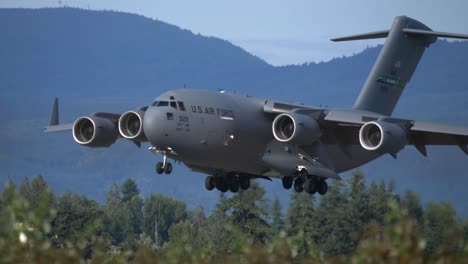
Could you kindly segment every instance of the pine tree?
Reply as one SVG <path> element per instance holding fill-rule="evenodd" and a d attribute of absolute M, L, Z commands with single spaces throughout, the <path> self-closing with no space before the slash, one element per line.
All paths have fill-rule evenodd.
<path fill-rule="evenodd" d="M 349 207 L 350 213 L 349 218 L 351 225 L 352 239 L 352 243 L 353 247 L 357 246 L 357 245 L 365 231 L 366 228 L 372 216 L 369 205 L 369 196 L 364 180 L 364 175 L 361 171 L 357 170 L 353 172 L 352 176 L 349 181 L 349 185 L 350 185 L 348 197 L 349 197 Z"/>
<path fill-rule="evenodd" d="M 186 205 L 184 202 L 168 197 L 161 195 L 151 195 L 145 199 L 144 205 L 143 224 L 145 233 L 153 238 L 154 241 L 157 246 L 162 246 L 169 238 L 169 228 L 173 225 L 181 222 L 187 219 L 187 212 Z"/>
<path fill-rule="evenodd" d="M 349 254 L 354 248 L 354 241 L 353 237 L 352 222 L 350 218 L 350 208 L 347 195 L 348 195 L 347 187 L 344 181 L 333 180 L 328 192 L 326 195 L 322 196 L 318 209 L 319 224 L 317 229 L 319 233 L 319 240 L 318 244 L 323 252 L 329 255 L 340 255 Z"/>
<path fill-rule="evenodd" d="M 299 255 L 302 257 L 308 254 L 310 250 L 314 247 L 318 239 L 318 234 L 317 232 L 319 227 L 317 221 L 318 221 L 317 214 L 314 204 L 314 196 L 306 193 L 300 193 L 292 192 L 291 197 L 291 202 L 287 213 L 286 222 L 286 230 L 288 235 L 296 238 L 301 241 L 299 251 Z"/>
<path fill-rule="evenodd" d="M 26 176 L 20 186 L 19 190 L 19 194 L 25 198 L 30 204 L 32 200 L 33 200 L 31 186 L 28 176 L 27 178 Z"/>
<path fill-rule="evenodd" d="M 126 202 L 131 200 L 133 197 L 138 196 L 140 191 L 139 190 L 135 181 L 129 178 L 123 182 L 123 183 L 120 189 L 121 189 L 122 197 L 122 202 Z"/>
<path fill-rule="evenodd" d="M 272 206 L 271 213 L 272 218 L 272 222 L 271 224 L 274 235 L 278 235 L 284 228 L 284 222 L 281 204 L 277 195 L 275 195 Z"/>
<path fill-rule="evenodd" d="M 255 182 L 253 182 L 248 190 L 241 191 L 226 200 L 227 211 L 229 211 L 228 220 L 235 226 L 240 229 L 243 234 L 252 239 L 256 243 L 263 244 L 271 237 L 271 230 L 267 220 L 268 218 L 267 201 L 265 197 L 265 189 Z"/>
<path fill-rule="evenodd" d="M 52 227 L 51 236 L 56 246 L 63 246 L 66 241 L 75 242 L 80 237 L 82 233 L 91 229 L 95 232 L 100 232 L 99 222 L 102 221 L 103 213 L 98 203 L 94 200 L 90 200 L 83 196 L 73 195 L 69 193 L 66 193 L 58 199 L 57 208 L 57 213 L 52 223 Z"/>
<path fill-rule="evenodd" d="M 422 223 L 423 219 L 423 211 L 424 211 L 422 207 L 419 195 L 415 192 L 410 190 L 408 190 L 401 201 L 401 205 L 407 212 L 409 216 L 415 219 L 418 223 Z"/>

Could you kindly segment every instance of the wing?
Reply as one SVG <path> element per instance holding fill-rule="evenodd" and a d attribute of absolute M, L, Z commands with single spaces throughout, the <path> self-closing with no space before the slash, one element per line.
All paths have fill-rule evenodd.
<path fill-rule="evenodd" d="M 426 155 L 425 145 L 457 145 L 464 153 L 468 155 L 468 126 L 451 125 L 440 123 L 412 120 L 392 118 L 387 117 L 373 113 L 362 111 L 332 110 L 327 110 L 323 120 L 325 128 L 328 133 L 325 133 L 323 140 L 330 143 L 334 141 L 340 144 L 359 144 L 359 140 L 358 135 L 360 127 L 367 122 L 371 121 L 375 121 L 383 118 L 390 121 L 398 123 L 409 128 L 407 132 L 408 144 L 413 145 L 424 155 Z"/>
<path fill-rule="evenodd" d="M 421 146 L 430 145 L 457 145 L 464 153 L 468 155 L 468 127 L 464 126 L 460 126 L 437 123 L 428 122 L 420 121 L 413 121 L 413 126 L 410 128 L 409 135 L 410 142 L 417 147 Z"/>
<path fill-rule="evenodd" d="M 68 131 L 73 129 L 73 123 L 61 124 L 59 124 L 59 101 L 57 97 L 54 100 L 49 126 L 45 127 L 43 132 L 46 133 Z M 107 113 L 99 112 L 95 112 L 97 113 L 92 113 L 91 116 L 95 116 L 105 118 L 110 120 L 114 123 L 117 124 L 120 117 L 120 114 Z"/>

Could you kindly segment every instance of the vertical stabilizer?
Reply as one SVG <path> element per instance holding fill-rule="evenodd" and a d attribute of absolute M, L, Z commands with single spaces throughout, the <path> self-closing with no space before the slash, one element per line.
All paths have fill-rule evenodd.
<path fill-rule="evenodd" d="M 395 18 L 384 45 L 353 108 L 356 109 L 370 111 L 389 116 L 391 115 L 405 87 L 410 80 L 426 48 L 432 43 L 436 41 L 437 36 L 409 34 L 402 30 L 406 28 L 415 29 L 430 32 L 430 28 L 415 20 L 404 16 L 400 16 Z"/>
<path fill-rule="evenodd" d="M 468 35 L 450 33 L 433 31 L 429 28 L 420 22 L 405 16 L 400 16 L 395 18 L 390 30 L 368 33 L 333 39 L 331 41 L 341 41 L 356 40 L 378 38 L 387 38 L 383 47 L 353 108 L 377 113 L 389 116 L 391 115 L 405 87 L 410 80 L 426 48 L 440 37 L 464 39 L 468 39 Z"/>

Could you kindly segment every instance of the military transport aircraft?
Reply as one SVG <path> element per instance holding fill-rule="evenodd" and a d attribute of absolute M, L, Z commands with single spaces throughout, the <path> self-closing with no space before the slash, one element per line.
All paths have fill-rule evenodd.
<path fill-rule="evenodd" d="M 83 146 L 94 147 L 110 147 L 118 138 L 125 138 L 140 146 L 143 141 L 151 143 L 150 152 L 163 154 L 163 161 L 156 164 L 156 172 L 170 174 L 173 168 L 168 158 L 182 162 L 192 170 L 208 174 L 205 181 L 206 190 L 216 189 L 223 192 L 249 188 L 251 178 L 280 178 L 285 189 L 293 188 L 298 192 L 318 193 L 322 195 L 327 192 L 327 178 L 340 179 L 339 173 L 347 171 L 367 163 L 385 154 L 395 156 L 407 145 L 413 145 L 422 155 L 427 156 L 426 145 L 456 145 L 468 156 L 468 127 L 464 127 L 396 118 L 391 116 L 400 96 L 411 77 L 425 49 L 440 37 L 468 39 L 468 35 L 455 34 L 433 31 L 422 23 L 404 16 L 396 17 L 390 30 L 337 38 L 331 41 L 341 41 L 380 38 L 387 38 L 382 50 L 359 96 L 352 109 L 326 109 L 262 99 L 233 93 L 188 89 L 169 90 L 158 97 L 149 105 L 120 114 L 98 112 L 79 118 L 72 124 L 60 125 L 58 121 L 58 100 L 55 98 L 50 124 L 44 132 L 71 130 L 75 141 Z"/>

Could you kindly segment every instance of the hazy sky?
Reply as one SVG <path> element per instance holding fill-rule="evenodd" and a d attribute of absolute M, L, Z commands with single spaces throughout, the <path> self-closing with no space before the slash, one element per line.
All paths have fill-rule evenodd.
<path fill-rule="evenodd" d="M 394 17 L 398 15 L 405 15 L 418 19 L 435 30 L 462 33 L 468 33 L 468 0 L 387 0 L 383 1 L 369 0 L 340 1 L 336 0 L 319 1 L 313 0 L 237 0 L 233 1 L 213 0 L 170 0 L 166 1 L 152 0 L 10 0 L 0 0 L 0 7 L 56 7 L 62 5 L 94 9 L 109 9 L 135 13 L 167 22 L 203 35 L 214 36 L 228 40 L 274 65 L 295 64 L 312 61 L 316 62 L 329 60 L 334 57 L 353 54 L 362 50 L 368 45 L 374 45 L 383 41 L 364 41 L 341 43 L 333 43 L 328 40 L 332 37 L 385 29 L 390 26 Z"/>

